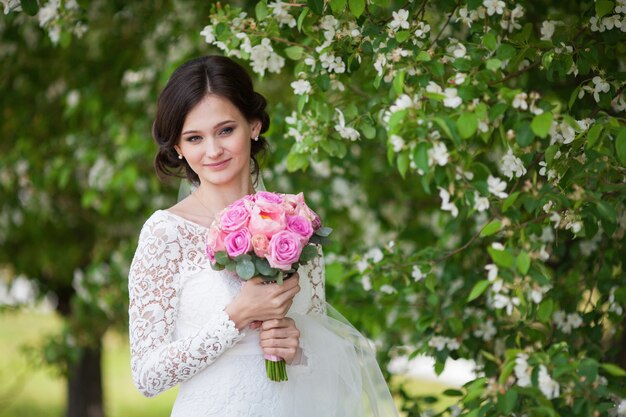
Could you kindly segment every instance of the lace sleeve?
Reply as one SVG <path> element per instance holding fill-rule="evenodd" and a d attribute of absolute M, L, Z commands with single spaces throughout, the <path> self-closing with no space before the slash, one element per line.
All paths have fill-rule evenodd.
<path fill-rule="evenodd" d="M 184 252 L 176 227 L 166 220 L 159 220 L 152 217 L 144 226 L 141 232 L 137 249 L 129 273 L 129 330 L 131 354 L 131 367 L 134 383 L 142 394 L 148 397 L 154 396 L 193 376 L 217 359 L 219 355 L 238 341 L 242 336 L 224 311 L 213 316 L 194 336 L 173 340 L 173 333 L 177 316 L 179 281 L 179 268 Z"/>
<path fill-rule="evenodd" d="M 308 313 L 312 313 L 322 315 L 326 315 L 325 284 L 325 266 L 322 249 L 321 245 L 317 245 L 318 257 L 312 260 L 309 268 L 307 268 L 306 274 L 311 286 L 311 304 Z"/>

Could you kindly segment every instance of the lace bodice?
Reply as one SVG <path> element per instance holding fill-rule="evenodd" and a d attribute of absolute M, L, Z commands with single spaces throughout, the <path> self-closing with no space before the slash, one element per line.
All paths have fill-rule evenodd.
<path fill-rule="evenodd" d="M 241 285 L 240 280 L 227 271 L 213 271 L 205 254 L 205 244 L 206 228 L 167 211 L 159 210 L 146 221 L 140 234 L 138 246 L 129 272 L 129 327 L 131 351 L 131 367 L 134 381 L 139 390 L 146 396 L 153 396 L 189 379 L 211 365 L 225 352 L 253 348 L 258 349 L 258 335 L 243 329 L 241 333 L 223 310 L 237 294 Z M 294 300 L 290 313 L 325 315 L 324 278 L 324 263 L 320 249 L 320 256 L 299 269 L 301 290 Z"/>

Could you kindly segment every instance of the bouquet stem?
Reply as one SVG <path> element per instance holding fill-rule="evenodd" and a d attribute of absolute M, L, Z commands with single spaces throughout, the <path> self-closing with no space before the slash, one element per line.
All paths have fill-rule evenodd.
<path fill-rule="evenodd" d="M 269 379 L 276 382 L 287 381 L 288 379 L 286 369 L 286 365 L 285 361 L 281 358 L 277 356 L 271 355 L 264 355 L 266 368 L 266 372 Z"/>

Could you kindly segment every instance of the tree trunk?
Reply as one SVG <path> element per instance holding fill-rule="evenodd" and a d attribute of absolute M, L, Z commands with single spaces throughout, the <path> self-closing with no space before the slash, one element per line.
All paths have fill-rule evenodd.
<path fill-rule="evenodd" d="M 67 417 L 104 417 L 102 394 L 101 349 L 101 347 L 82 350 L 83 354 L 76 364 L 72 366 L 68 384 L 68 402 Z"/>

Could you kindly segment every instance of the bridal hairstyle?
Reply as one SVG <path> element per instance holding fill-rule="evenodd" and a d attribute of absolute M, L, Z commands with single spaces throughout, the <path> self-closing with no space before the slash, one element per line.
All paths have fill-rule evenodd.
<path fill-rule="evenodd" d="M 200 181 L 198 176 L 191 168 L 185 159 L 179 159 L 178 154 L 174 147 L 180 139 L 184 122 L 189 112 L 208 95 L 214 95 L 229 100 L 244 116 L 249 121 L 258 120 L 262 123 L 260 133 L 266 132 L 271 124 L 266 109 L 267 101 L 262 95 L 254 91 L 252 80 L 244 68 L 227 57 L 210 55 L 190 60 L 183 64 L 174 71 L 158 99 L 156 115 L 152 130 L 153 137 L 159 147 L 154 164 L 158 177 L 162 180 L 169 176 L 186 177 L 191 183 L 198 185 Z M 252 173 L 258 181 L 259 166 L 256 156 L 268 150 L 268 143 L 264 137 L 259 136 L 258 140 L 251 140 Z"/>

